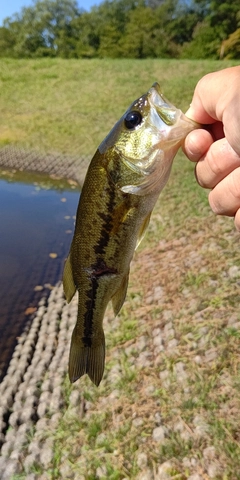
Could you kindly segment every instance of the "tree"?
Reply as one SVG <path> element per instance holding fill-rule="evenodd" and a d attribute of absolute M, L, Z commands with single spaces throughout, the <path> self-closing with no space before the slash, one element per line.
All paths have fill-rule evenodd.
<path fill-rule="evenodd" d="M 160 2 L 160 5 L 153 9 L 154 8 L 140 6 L 130 12 L 127 24 L 125 29 L 125 33 L 122 37 L 120 43 L 122 51 L 122 56 L 136 58 L 159 57 L 163 57 L 178 56 L 178 47 L 173 41 L 171 29 L 171 24 L 174 17 L 175 9 L 177 1 L 173 0 L 168 0 L 164 2 Z"/>
<path fill-rule="evenodd" d="M 0 56 L 3 57 L 11 56 L 13 55 L 13 51 L 16 44 L 16 38 L 17 38 L 16 34 L 16 30 L 17 29 L 13 28 L 10 29 L 5 26 L 1 27 L 0 28 Z"/>
<path fill-rule="evenodd" d="M 218 59 L 221 55 L 222 46 L 224 41 L 236 30 L 239 25 L 240 17 L 240 13 L 239 2 L 228 0 L 213 0 L 209 1 L 205 0 L 195 0 L 195 2 L 202 13 L 203 13 L 203 17 L 201 21 L 197 23 L 194 29 L 191 42 L 185 44 L 182 53 L 182 57 L 205 58 L 214 58 Z"/>
<path fill-rule="evenodd" d="M 220 56 L 221 58 L 234 59 L 240 59 L 240 28 L 237 29 L 237 30 L 230 35 L 229 36 L 225 41 L 223 41 L 221 48 L 221 52 Z"/>
<path fill-rule="evenodd" d="M 20 14 L 16 14 L 5 22 L 5 27 L 12 31 L 14 27 L 17 23 L 18 27 L 16 42 L 13 49 L 13 54 L 17 56 L 31 57 L 47 55 L 52 56 L 60 55 L 64 49 L 64 55 L 68 56 L 66 52 L 67 48 L 72 48 L 71 42 L 68 41 L 70 36 L 71 22 L 79 13 L 76 0 L 35 0 L 32 6 L 23 8 Z"/>
<path fill-rule="evenodd" d="M 239 3 L 235 0 L 105 0 L 98 6 L 93 7 L 90 12 L 78 9 L 77 0 L 34 0 L 30 7 L 24 8 L 20 12 L 5 20 L 4 25 L 0 30 L 0 56 L 26 57 L 55 56 L 66 58 L 120 57 L 139 58 L 155 57 L 218 58 L 225 55 L 226 50 L 231 55 L 239 55 L 233 52 L 233 43 L 238 53 L 238 30 L 240 26 L 240 14 Z"/>
<path fill-rule="evenodd" d="M 86 12 L 74 19 L 71 24 L 73 34 L 75 41 L 75 52 L 77 58 L 91 58 L 96 57 L 100 42 L 99 35 L 99 27 L 98 18 Z"/>

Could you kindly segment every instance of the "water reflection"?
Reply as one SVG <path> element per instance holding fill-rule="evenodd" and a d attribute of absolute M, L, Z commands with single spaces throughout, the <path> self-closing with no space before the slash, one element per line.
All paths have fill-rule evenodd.
<path fill-rule="evenodd" d="M 51 287 L 61 280 L 64 261 L 68 253 L 74 227 L 75 215 L 79 198 L 79 186 L 74 182 L 31 173 L 0 170 L 0 290 L 1 294 L 0 311 L 0 376 L 3 374 L 16 343 L 16 338 L 22 331 L 35 309 L 41 297 L 48 295 Z"/>

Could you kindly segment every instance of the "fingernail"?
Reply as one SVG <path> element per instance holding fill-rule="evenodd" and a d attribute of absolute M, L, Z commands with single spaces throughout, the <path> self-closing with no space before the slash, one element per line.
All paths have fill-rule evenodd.
<path fill-rule="evenodd" d="M 193 119 L 194 115 L 194 111 L 193 110 L 192 105 L 191 103 L 188 109 L 185 114 L 188 118 Z"/>
<path fill-rule="evenodd" d="M 202 152 L 200 148 L 198 146 L 195 140 L 193 139 L 191 134 L 190 133 L 186 139 L 185 148 L 185 149 L 190 157 L 191 155 L 191 160 L 196 161 L 200 160 L 200 159 L 202 156 Z"/>

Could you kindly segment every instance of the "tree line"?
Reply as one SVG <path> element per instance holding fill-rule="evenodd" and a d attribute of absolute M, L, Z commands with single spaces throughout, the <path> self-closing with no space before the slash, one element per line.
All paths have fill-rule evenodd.
<path fill-rule="evenodd" d="M 69 58 L 209 58 L 216 59 L 223 58 L 240 59 L 240 11 L 239 0 L 105 0 L 98 6 L 93 7 L 89 12 L 79 8 L 76 0 L 34 0 L 31 6 L 22 8 L 20 12 L 4 20 L 3 25 L 0 29 L 0 56 L 18 58 L 56 57 Z"/>

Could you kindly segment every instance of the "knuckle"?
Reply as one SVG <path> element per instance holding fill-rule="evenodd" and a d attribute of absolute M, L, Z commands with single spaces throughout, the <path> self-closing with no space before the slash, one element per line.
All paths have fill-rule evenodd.
<path fill-rule="evenodd" d="M 232 171 L 231 178 L 231 187 L 230 185 L 232 195 L 240 202 L 240 166 Z"/>
<path fill-rule="evenodd" d="M 212 73 L 208 73 L 202 77 L 200 79 L 197 83 L 196 87 L 196 91 L 202 96 L 202 94 L 205 94 L 206 90 L 206 86 L 207 88 L 209 84 L 209 81 L 213 80 L 212 79 L 212 77 L 214 77 L 214 72 Z"/>
<path fill-rule="evenodd" d="M 214 190 L 212 190 L 209 194 L 208 198 L 209 204 L 214 214 L 215 213 L 217 215 L 222 213 L 222 206 L 219 200 L 220 200 L 218 196 L 216 195 Z"/>
<path fill-rule="evenodd" d="M 210 147 L 208 154 L 207 160 L 209 168 L 211 172 L 211 176 L 213 176 L 213 182 L 216 177 L 216 179 L 221 178 L 224 172 L 224 166 L 222 162 L 220 161 L 219 160 L 219 156 L 214 154 L 213 150 Z"/>
<path fill-rule="evenodd" d="M 240 232 L 240 209 L 238 209 L 235 215 L 234 222 L 236 230 Z"/>

